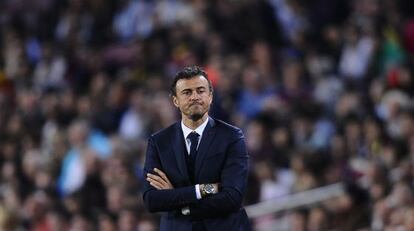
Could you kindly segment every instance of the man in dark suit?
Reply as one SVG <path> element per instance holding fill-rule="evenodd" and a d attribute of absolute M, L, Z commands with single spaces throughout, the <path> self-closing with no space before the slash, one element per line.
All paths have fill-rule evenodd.
<path fill-rule="evenodd" d="M 144 171 L 147 181 L 145 185 L 143 196 L 146 206 L 150 212 L 164 212 L 161 217 L 160 230 L 165 231 L 174 230 L 178 231 L 197 230 L 214 231 L 251 230 L 247 215 L 241 205 L 246 186 L 248 170 L 248 156 L 245 145 L 244 135 L 240 129 L 224 122 L 209 117 L 208 112 L 213 99 L 213 89 L 206 72 L 198 67 L 194 66 L 185 68 L 177 73 L 171 87 L 171 94 L 174 105 L 181 111 L 181 121 L 177 122 L 169 127 L 154 134 L 149 138 Z"/>

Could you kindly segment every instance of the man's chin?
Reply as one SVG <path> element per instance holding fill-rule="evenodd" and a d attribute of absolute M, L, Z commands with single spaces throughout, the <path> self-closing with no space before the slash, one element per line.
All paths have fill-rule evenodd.
<path fill-rule="evenodd" d="M 190 115 L 190 119 L 193 121 L 197 121 L 201 119 L 203 116 L 203 114 L 197 114 L 199 113 Z"/>

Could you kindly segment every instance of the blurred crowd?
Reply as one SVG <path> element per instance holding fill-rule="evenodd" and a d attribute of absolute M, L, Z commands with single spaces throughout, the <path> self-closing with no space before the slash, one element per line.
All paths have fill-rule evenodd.
<path fill-rule="evenodd" d="M 173 75 L 184 66 L 199 65 L 206 70 L 214 86 L 214 101 L 210 115 L 239 126 L 244 130 L 251 159 L 251 168 L 245 201 L 246 205 L 338 182 L 346 182 L 346 195 L 311 207 L 289 211 L 289 230 L 414 230 L 414 16 L 414 4 L 408 0 L 161 0 L 2 0 L 0 7 L 0 230 L 57 231 L 61 230 L 140 231 L 158 230 L 158 217 L 146 212 L 141 199 L 142 169 L 148 135 L 176 121 L 180 117 L 167 93 Z M 251 222 L 255 224 L 278 218 L 278 214 Z"/>

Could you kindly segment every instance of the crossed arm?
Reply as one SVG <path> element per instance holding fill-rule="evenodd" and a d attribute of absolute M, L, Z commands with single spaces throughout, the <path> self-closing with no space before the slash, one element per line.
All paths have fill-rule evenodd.
<path fill-rule="evenodd" d="M 153 140 L 150 138 L 147 151 L 146 168 L 147 188 L 144 194 L 144 200 L 150 212 L 155 212 L 181 210 L 182 207 L 190 206 L 191 216 L 206 216 L 210 214 L 228 213 L 238 211 L 241 205 L 247 177 L 247 162 L 248 158 L 243 137 L 241 136 L 229 145 L 226 161 L 220 177 L 220 192 L 210 196 L 197 199 L 194 185 L 175 188 L 165 173 L 161 170 L 161 162 L 159 158 L 158 152 Z"/>
<path fill-rule="evenodd" d="M 150 184 L 151 185 L 158 190 L 171 189 L 173 189 L 174 188 L 172 184 L 168 178 L 165 173 L 160 170 L 156 168 L 154 168 L 153 171 L 159 175 L 148 173 L 147 172 L 147 177 L 146 179 Z M 215 193 L 219 191 L 219 183 L 215 183 L 211 185 L 213 185 L 215 189 Z M 201 191 L 204 185 L 202 183 L 199 188 L 200 192 L 200 194 L 203 198 L 203 194 Z"/>

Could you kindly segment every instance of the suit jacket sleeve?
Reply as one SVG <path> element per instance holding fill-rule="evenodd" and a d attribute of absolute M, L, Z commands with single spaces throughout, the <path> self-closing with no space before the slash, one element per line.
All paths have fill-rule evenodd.
<path fill-rule="evenodd" d="M 240 209 L 247 182 L 248 166 L 248 156 L 243 133 L 239 129 L 236 136 L 233 136 L 233 140 L 231 141 L 227 150 L 227 157 L 221 176 L 221 187 L 219 193 L 197 201 L 190 206 L 191 215 L 196 217 L 198 216 L 202 217 L 209 216 L 212 214 L 218 215 L 236 212 Z"/>
<path fill-rule="evenodd" d="M 188 186 L 174 189 L 162 190 L 158 190 L 145 181 L 144 185 L 144 189 L 143 198 L 145 203 L 147 207 L 150 212 L 159 212 L 172 211 L 186 206 L 192 203 L 197 201 L 195 190 L 195 186 Z M 148 145 L 146 155 L 146 159 L 144 169 L 144 176 L 146 179 L 146 174 L 150 172 L 153 173 L 154 168 L 162 169 L 159 156 L 159 153 L 153 140 L 153 136 L 148 140 Z"/>

